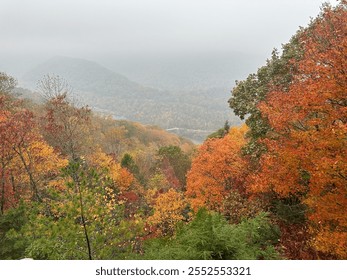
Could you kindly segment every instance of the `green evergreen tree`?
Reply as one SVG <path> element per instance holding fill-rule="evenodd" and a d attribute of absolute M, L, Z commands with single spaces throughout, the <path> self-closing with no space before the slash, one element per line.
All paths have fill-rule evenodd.
<path fill-rule="evenodd" d="M 133 158 L 130 154 L 126 153 L 125 153 L 121 160 L 121 167 L 126 168 L 132 173 L 139 182 L 143 183 L 144 179 L 142 174 L 141 174 L 138 166 L 135 162 Z"/>
<path fill-rule="evenodd" d="M 0 260 L 13 259 L 19 259 L 25 257 L 25 250 L 28 245 L 28 241 L 25 236 L 25 235 L 20 232 L 22 228 L 27 222 L 28 218 L 27 215 L 28 207 L 22 201 L 18 207 L 10 209 L 0 216 Z"/>
<path fill-rule="evenodd" d="M 277 259 L 281 257 L 274 246 L 277 242 L 279 237 L 279 231 L 277 227 L 273 226 L 265 213 L 260 214 L 254 218 L 242 221 L 240 224 L 234 225 L 229 224 L 223 216 L 217 213 L 209 213 L 204 209 L 200 209 L 193 221 L 188 224 L 183 224 L 177 231 L 175 238 L 160 238 L 149 241 L 145 246 L 145 252 L 144 257 L 148 259 L 172 259 L 181 260 L 185 259 L 198 260 L 216 260 L 239 259 Z"/>

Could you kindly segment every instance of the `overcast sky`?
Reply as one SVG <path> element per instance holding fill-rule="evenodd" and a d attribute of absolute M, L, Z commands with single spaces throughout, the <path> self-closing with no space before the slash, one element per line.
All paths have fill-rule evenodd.
<path fill-rule="evenodd" d="M 74 56 L 90 59 L 101 55 L 144 54 L 160 54 L 199 52 L 240 52 L 268 56 L 273 47 L 280 47 L 281 43 L 286 43 L 300 26 L 306 26 L 310 18 L 317 15 L 323 1 L 317 0 L 132 0 L 1 0 L 0 13 L 0 24 L 1 28 L 0 43 L 1 52 L 0 58 L 27 55 L 31 56 L 40 55 L 50 56 L 59 55 Z"/>

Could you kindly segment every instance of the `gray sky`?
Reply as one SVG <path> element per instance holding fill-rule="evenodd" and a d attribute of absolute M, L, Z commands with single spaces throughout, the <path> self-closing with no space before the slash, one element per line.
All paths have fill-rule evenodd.
<path fill-rule="evenodd" d="M 0 59 L 5 60 L 13 57 L 66 55 L 92 59 L 99 56 L 130 54 L 156 54 L 222 52 L 240 52 L 260 55 L 268 58 L 273 47 L 280 47 L 281 43 L 286 43 L 300 26 L 306 26 L 310 17 L 316 16 L 323 1 L 317 0 L 156 0 L 1 0 L 0 11 L 0 24 L 1 28 L 0 43 Z"/>

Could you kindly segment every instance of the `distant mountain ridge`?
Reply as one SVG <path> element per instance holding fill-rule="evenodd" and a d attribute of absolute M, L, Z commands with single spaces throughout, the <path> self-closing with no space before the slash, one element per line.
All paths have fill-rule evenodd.
<path fill-rule="evenodd" d="M 84 91 L 88 92 L 92 91 L 96 93 L 111 94 L 116 90 L 118 95 L 122 95 L 129 92 L 130 89 L 135 91 L 135 92 L 143 90 L 143 87 L 136 83 L 131 81 L 125 77 L 110 70 L 95 62 L 77 58 L 73 58 L 58 56 L 56 56 L 37 66 L 33 69 L 25 74 L 22 79 L 24 86 L 28 86 L 32 89 L 34 89 L 38 80 L 42 79 L 43 76 L 47 74 L 53 74 L 58 75 L 67 80 L 70 85 L 74 87 L 78 91 Z"/>
<path fill-rule="evenodd" d="M 38 81 L 42 79 L 44 75 L 51 74 L 58 75 L 65 79 L 72 87 L 77 96 L 81 97 L 81 102 L 87 104 L 95 110 L 119 117 L 146 124 L 151 124 L 160 126 L 165 129 L 175 127 L 206 131 L 216 130 L 224 124 L 225 120 L 229 120 L 232 124 L 240 122 L 232 113 L 227 104 L 228 95 L 224 97 L 220 92 L 210 89 L 196 92 L 192 91 L 165 91 L 143 86 L 130 80 L 126 77 L 110 70 L 95 62 L 82 59 L 57 56 L 37 66 L 26 74 L 19 80 L 20 86 L 35 90 Z M 195 133 L 191 135 L 187 135 L 185 130 L 184 136 L 189 137 L 195 141 L 201 141 L 207 136 L 207 132 Z"/>

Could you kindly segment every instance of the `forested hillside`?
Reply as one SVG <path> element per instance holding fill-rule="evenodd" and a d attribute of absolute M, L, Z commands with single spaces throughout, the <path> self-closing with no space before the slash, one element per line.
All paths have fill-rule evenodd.
<path fill-rule="evenodd" d="M 47 76 L 39 84 L 44 101 L 41 105 L 15 95 L 16 80 L 5 73 L 0 75 L 0 259 L 20 259 L 26 257 L 37 259 L 240 259 L 347 259 L 347 40 L 347 1 L 340 1 L 336 7 L 324 5 L 320 14 L 306 27 L 300 29 L 280 51 L 274 50 L 271 56 L 262 67 L 242 81 L 237 81 L 229 101 L 230 109 L 244 121 L 243 125 L 230 127 L 228 123 L 212 134 L 199 146 L 153 126 L 146 126 L 97 114 L 87 106 L 80 105 L 69 95 L 70 87 L 57 76 Z"/>
<path fill-rule="evenodd" d="M 80 101 L 91 106 L 94 111 L 110 114 L 119 119 L 125 119 L 148 124 L 157 125 L 165 129 L 180 128 L 180 130 L 172 130 L 173 132 L 200 142 L 210 133 L 228 120 L 236 126 L 241 121 L 229 110 L 226 101 L 228 97 L 228 92 L 222 89 L 213 87 L 196 90 L 161 90 L 143 86 L 94 62 L 81 59 L 62 57 L 54 57 L 26 73 L 20 80 L 20 86 L 27 88 L 34 92 L 39 90 L 37 83 L 46 75 L 59 76 L 67 81 L 73 89 L 75 94 L 79 96 Z"/>

